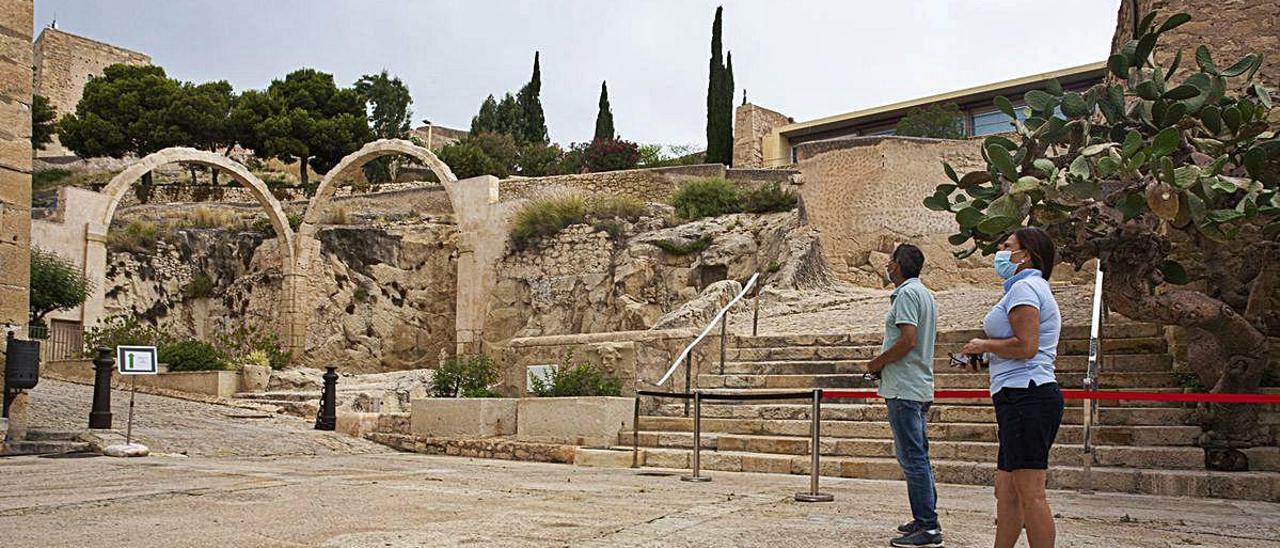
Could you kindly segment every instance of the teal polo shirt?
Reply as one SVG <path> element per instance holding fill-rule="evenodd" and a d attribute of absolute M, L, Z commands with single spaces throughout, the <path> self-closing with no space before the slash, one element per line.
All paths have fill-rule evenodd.
<path fill-rule="evenodd" d="M 933 365 L 936 337 L 936 307 L 932 294 L 917 278 L 910 278 L 895 289 L 890 297 L 891 305 L 885 317 L 885 334 L 880 353 L 886 352 L 901 336 L 899 325 L 912 325 L 916 327 L 916 344 L 908 354 L 900 360 L 890 363 L 882 370 L 878 394 L 884 398 L 896 398 L 924 402 L 933 402 L 934 383 L 933 378 Z"/>

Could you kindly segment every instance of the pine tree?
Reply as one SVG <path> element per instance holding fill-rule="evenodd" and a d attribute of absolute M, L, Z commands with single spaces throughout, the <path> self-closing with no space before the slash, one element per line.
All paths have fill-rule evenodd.
<path fill-rule="evenodd" d="M 614 139 L 616 134 L 607 91 L 607 82 L 602 82 L 602 86 L 599 101 L 599 109 L 595 127 L 594 140 L 610 140 Z"/>
<path fill-rule="evenodd" d="M 709 75 L 707 101 L 707 113 L 706 136 L 707 140 L 706 161 L 710 163 L 720 163 L 723 158 L 723 150 L 720 136 L 722 132 L 720 115 L 724 74 L 725 70 L 722 60 L 722 42 L 721 37 L 722 7 L 717 7 L 713 23 L 711 45 L 711 56 L 709 62 Z"/>
<path fill-rule="evenodd" d="M 520 130 L 512 133 L 520 144 L 548 142 L 548 136 L 543 109 L 540 100 L 540 67 L 539 52 L 535 52 L 535 58 L 531 80 L 519 91 L 517 101 L 519 105 L 521 115 Z"/>
<path fill-rule="evenodd" d="M 497 107 L 495 132 L 510 135 L 519 142 L 518 136 L 523 135 L 523 123 L 522 110 L 516 98 L 507 92 Z"/>
<path fill-rule="evenodd" d="M 471 119 L 470 133 L 475 134 L 486 132 L 497 132 L 499 124 L 498 117 L 498 104 L 494 96 L 491 93 L 483 102 L 477 115 Z"/>
<path fill-rule="evenodd" d="M 721 98 L 721 104 L 723 151 L 723 164 L 732 165 L 733 149 L 733 107 L 734 81 L 731 50 L 726 57 L 726 67 Z"/>

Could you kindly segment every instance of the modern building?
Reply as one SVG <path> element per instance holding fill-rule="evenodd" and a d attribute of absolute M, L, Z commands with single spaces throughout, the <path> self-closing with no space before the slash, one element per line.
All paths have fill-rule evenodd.
<path fill-rule="evenodd" d="M 755 105 L 745 104 L 739 107 L 735 128 L 735 167 L 775 167 L 795 163 L 797 146 L 805 143 L 853 137 L 894 135 L 897 122 L 914 109 L 936 105 L 954 104 L 961 110 L 965 136 L 973 137 L 1012 131 L 1011 119 L 992 105 L 995 96 L 1006 96 L 1017 106 L 1022 106 L 1021 98 L 1028 91 L 1045 88 L 1050 80 L 1056 79 L 1065 90 L 1084 90 L 1104 80 L 1107 69 L 1104 61 L 895 103 L 796 123 L 784 115 Z"/>
<path fill-rule="evenodd" d="M 148 55 L 63 31 L 53 26 L 43 28 L 33 45 L 34 93 L 47 97 L 59 117 L 74 110 L 83 94 L 84 85 L 92 77 L 101 75 L 106 67 L 115 64 L 151 65 L 151 59 Z M 39 157 L 60 157 L 73 154 L 62 146 L 55 135 L 54 142 L 37 151 Z"/>

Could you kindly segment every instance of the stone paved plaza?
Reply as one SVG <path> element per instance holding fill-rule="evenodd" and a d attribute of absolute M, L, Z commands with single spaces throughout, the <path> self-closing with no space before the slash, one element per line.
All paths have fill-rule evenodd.
<path fill-rule="evenodd" d="M 834 504 L 793 503 L 791 494 L 806 487 L 804 477 L 715 472 L 713 483 L 691 485 L 661 471 L 595 468 L 396 453 L 358 439 L 311 430 L 308 421 L 283 416 L 248 419 L 242 409 L 139 394 L 137 434 L 160 454 L 142 459 L 13 457 L 0 460 L 0 546 L 84 546 L 87 538 L 133 546 L 426 546 L 472 544 L 554 546 L 883 546 L 907 511 L 905 488 L 897 482 L 824 478 L 823 489 L 837 496 Z M 1055 491 L 1049 494 L 1058 518 L 1060 546 L 1280 546 L 1280 504 Z M 940 485 L 940 508 L 949 546 L 986 546 L 992 543 L 994 504 L 989 488 Z M 40 425 L 77 426 L 87 416 L 89 387 L 45 380 L 31 395 Z M 116 426 L 123 427 L 128 393 L 115 392 Z"/>

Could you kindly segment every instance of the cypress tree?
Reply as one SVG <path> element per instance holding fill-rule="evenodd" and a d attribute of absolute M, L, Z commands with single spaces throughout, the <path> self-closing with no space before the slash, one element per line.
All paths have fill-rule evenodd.
<path fill-rule="evenodd" d="M 616 134 L 614 127 L 613 118 L 607 92 L 607 82 L 602 82 L 602 86 L 599 101 L 599 109 L 595 127 L 594 140 L 613 140 Z"/>
<path fill-rule="evenodd" d="M 733 105 L 734 83 L 732 60 L 732 53 L 728 52 L 726 59 L 726 68 L 723 85 L 721 104 L 723 151 L 723 164 L 732 165 L 733 149 Z"/>
<path fill-rule="evenodd" d="M 723 161 L 723 149 L 721 139 L 721 119 L 719 115 L 725 69 L 722 60 L 722 42 L 721 38 L 722 12 L 722 7 L 717 7 L 713 23 L 711 43 L 711 56 L 709 62 L 709 75 L 707 99 L 707 112 L 706 135 L 707 140 L 706 161 L 710 163 L 718 163 Z"/>
<path fill-rule="evenodd" d="M 520 131 L 513 132 L 513 136 L 522 144 L 531 143 L 544 143 L 548 142 L 548 136 L 543 109 L 540 100 L 540 52 L 536 52 L 531 80 L 519 91 L 517 101 L 520 108 L 521 116 Z"/>
<path fill-rule="evenodd" d="M 510 135 L 518 141 L 523 133 L 523 112 L 517 100 L 509 91 L 498 104 L 496 111 L 496 122 L 494 131 Z"/>

